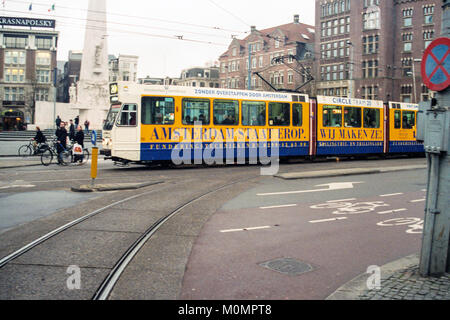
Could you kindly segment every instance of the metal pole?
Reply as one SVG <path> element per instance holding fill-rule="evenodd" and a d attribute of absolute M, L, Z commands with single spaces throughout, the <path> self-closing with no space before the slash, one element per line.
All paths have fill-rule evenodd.
<path fill-rule="evenodd" d="M 54 93 L 54 100 L 53 117 L 53 122 L 55 125 L 55 127 L 57 130 L 55 121 L 56 117 L 56 109 L 57 91 L 57 68 L 54 68 L 53 75 Z"/>
<path fill-rule="evenodd" d="M 252 67 L 251 60 L 251 56 L 252 58 L 251 51 L 251 44 L 249 44 L 248 49 L 249 53 L 248 60 L 248 82 L 247 86 L 248 90 L 251 90 L 251 65 Z"/>

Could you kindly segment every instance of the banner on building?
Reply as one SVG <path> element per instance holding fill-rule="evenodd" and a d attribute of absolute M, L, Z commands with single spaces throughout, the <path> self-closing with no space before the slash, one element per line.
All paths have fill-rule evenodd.
<path fill-rule="evenodd" d="M 47 28 L 52 28 L 54 29 L 56 24 L 56 20 L 44 19 L 27 18 L 17 17 L 0 17 L 0 25 L 3 26 L 15 26 L 26 27 Z"/>

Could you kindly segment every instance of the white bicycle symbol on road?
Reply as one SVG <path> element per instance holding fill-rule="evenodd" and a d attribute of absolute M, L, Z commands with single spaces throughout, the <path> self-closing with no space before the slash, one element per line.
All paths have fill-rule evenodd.
<path fill-rule="evenodd" d="M 394 218 L 396 219 L 392 219 L 381 222 L 376 225 L 381 226 L 385 226 L 389 227 L 396 226 L 408 225 L 410 227 L 406 232 L 406 233 L 413 234 L 419 234 L 423 232 L 423 228 L 424 220 L 423 220 L 419 218 Z"/>
<path fill-rule="evenodd" d="M 376 201 L 374 202 L 360 202 L 356 203 L 344 202 L 329 202 L 322 204 L 315 205 L 310 207 L 312 209 L 338 209 L 335 211 L 333 211 L 333 214 L 340 215 L 355 214 L 359 214 L 371 212 L 375 211 L 379 207 L 385 207 L 390 206 L 382 201 Z"/>

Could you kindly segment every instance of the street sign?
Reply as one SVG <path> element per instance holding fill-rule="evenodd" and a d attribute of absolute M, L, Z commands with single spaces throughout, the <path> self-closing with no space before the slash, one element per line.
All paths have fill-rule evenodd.
<path fill-rule="evenodd" d="M 91 142 L 94 147 L 96 146 L 97 140 L 97 134 L 95 130 L 93 132 L 92 130 L 91 138 Z"/>
<path fill-rule="evenodd" d="M 443 37 L 435 40 L 428 46 L 424 53 L 422 60 L 421 70 L 423 82 L 430 90 L 437 91 L 442 91 L 450 86 L 450 38 Z"/>

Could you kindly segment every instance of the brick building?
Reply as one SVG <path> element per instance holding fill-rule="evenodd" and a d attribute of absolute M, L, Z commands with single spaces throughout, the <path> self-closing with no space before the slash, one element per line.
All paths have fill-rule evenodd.
<path fill-rule="evenodd" d="M 431 95 L 422 84 L 420 72 L 420 60 L 426 47 L 431 41 L 439 36 L 441 29 L 441 1 L 434 0 L 316 0 L 316 43 L 315 47 L 317 62 L 317 95 L 346 96 L 359 98 L 409 102 L 415 102 L 428 99 Z"/>
<path fill-rule="evenodd" d="M 295 15 L 292 23 L 261 30 L 252 27 L 250 35 L 242 40 L 234 38 L 227 51 L 220 56 L 220 87 L 234 89 L 249 89 L 249 66 L 250 68 L 250 90 L 271 90 L 273 89 L 253 72 L 259 72 L 265 80 L 277 89 L 284 89 L 293 90 L 299 87 L 309 79 L 308 74 L 313 73 L 313 57 L 315 34 L 314 26 L 299 23 L 299 16 Z M 313 81 L 299 91 L 314 94 Z M 283 63 L 281 57 L 285 57 Z M 293 57 L 297 58 L 300 64 Z"/>
<path fill-rule="evenodd" d="M 54 101 L 55 89 L 53 85 L 53 71 L 57 66 L 57 46 L 59 33 L 54 30 L 55 20 L 48 20 L 28 18 L 1 17 L 0 22 L 1 27 L 0 32 L 0 130 L 22 130 L 22 124 L 33 123 L 35 114 L 35 101 Z"/>

